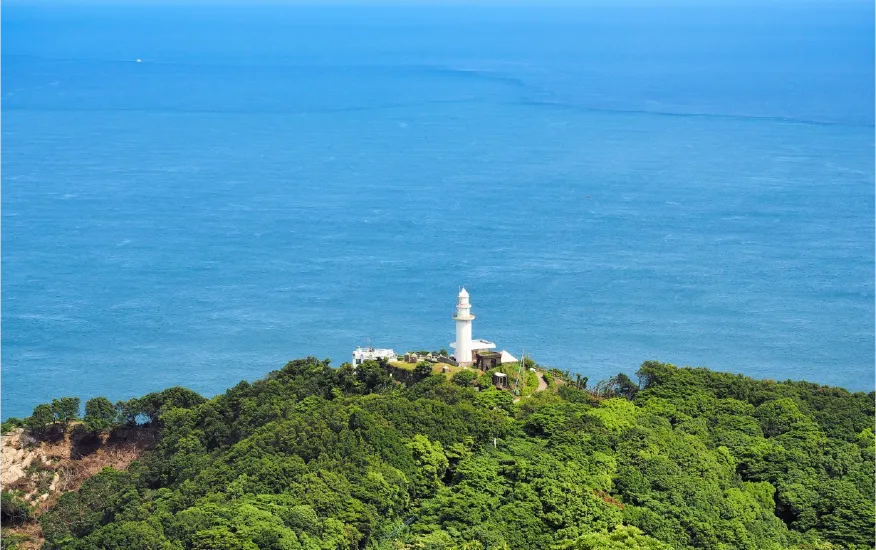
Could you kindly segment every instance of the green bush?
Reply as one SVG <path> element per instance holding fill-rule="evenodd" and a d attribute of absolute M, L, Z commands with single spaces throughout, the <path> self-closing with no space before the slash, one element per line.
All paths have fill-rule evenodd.
<path fill-rule="evenodd" d="M 548 386 L 550 388 L 556 387 L 555 386 L 555 384 L 553 375 L 548 371 L 541 374 L 545 382 Z"/>
<path fill-rule="evenodd" d="M 428 376 L 432 374 L 433 364 L 427 361 L 418 362 L 414 368 L 414 373 L 420 376 Z"/>
<path fill-rule="evenodd" d="M 25 420 L 15 417 L 11 417 L 4 421 L 0 425 L 0 433 L 4 434 L 9 432 L 15 429 L 20 428 L 25 426 Z"/>
<path fill-rule="evenodd" d="M 6 526 L 12 525 L 17 526 L 21 525 L 27 522 L 31 519 L 32 511 L 31 506 L 22 498 L 7 490 L 2 490 L 0 493 L 0 518 L 2 518 L 2 524 Z"/>
<path fill-rule="evenodd" d="M 24 544 L 32 540 L 30 536 L 23 534 L 9 532 L 9 530 L 4 528 L 0 534 L 0 550 L 19 550 L 24 548 Z"/>
<path fill-rule="evenodd" d="M 471 387 L 473 382 L 479 377 L 476 371 L 469 369 L 465 369 L 459 371 L 454 374 L 451 378 L 452 383 L 462 387 Z"/>

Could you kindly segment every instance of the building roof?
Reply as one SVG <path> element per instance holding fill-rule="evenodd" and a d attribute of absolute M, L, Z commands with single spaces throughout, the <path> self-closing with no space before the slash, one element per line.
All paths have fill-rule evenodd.
<path fill-rule="evenodd" d="M 471 350 L 481 350 L 492 349 L 496 347 L 495 343 L 481 339 L 476 339 L 471 341 Z M 454 350 L 456 347 L 456 342 L 454 341 L 449 344 Z"/>
<path fill-rule="evenodd" d="M 361 355 L 365 355 L 369 354 L 376 355 L 395 355 L 394 349 L 380 348 L 366 348 L 358 347 L 354 350 L 354 354 Z"/>
<path fill-rule="evenodd" d="M 496 347 L 495 343 L 481 339 L 472 340 L 472 344 L 471 349 L 474 350 L 488 349 L 492 349 Z"/>
<path fill-rule="evenodd" d="M 469 297 L 469 294 L 464 287 L 463 287 L 459 293 L 458 297 Z"/>
<path fill-rule="evenodd" d="M 503 363 L 513 363 L 518 361 L 518 359 L 513 356 L 505 350 L 501 350 L 501 357 L 500 362 Z"/>

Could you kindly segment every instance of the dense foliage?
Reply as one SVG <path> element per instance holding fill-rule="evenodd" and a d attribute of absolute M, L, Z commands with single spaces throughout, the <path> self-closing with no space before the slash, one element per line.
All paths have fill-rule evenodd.
<path fill-rule="evenodd" d="M 126 419 L 158 425 L 161 435 L 156 449 L 123 472 L 108 469 L 87 481 L 78 492 L 68 493 L 40 520 L 47 548 L 168 549 L 503 548 L 608 549 L 712 548 L 717 549 L 872 548 L 874 544 L 874 396 L 800 382 L 779 383 L 649 362 L 639 370 L 640 385 L 621 375 L 588 391 L 584 379 L 571 380 L 554 371 L 550 377 L 551 389 L 514 402 L 507 391 L 475 389 L 472 375 L 430 376 L 409 387 L 395 384 L 378 363 L 332 369 L 327 362 L 310 358 L 294 361 L 260 381 L 240 384 L 209 401 L 177 388 L 133 403 Z M 86 422 L 93 431 L 120 420 L 102 400 L 86 407 Z"/>

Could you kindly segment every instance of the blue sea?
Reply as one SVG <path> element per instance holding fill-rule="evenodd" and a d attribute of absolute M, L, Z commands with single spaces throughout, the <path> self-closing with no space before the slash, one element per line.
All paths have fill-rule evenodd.
<path fill-rule="evenodd" d="M 779 380 L 802 379 L 864 391 L 874 389 L 874 10 L 872 2 L 777 2 L 760 5 L 568 7 L 481 6 L 477 7 L 127 6 L 5 2 L 2 22 L 2 416 L 26 416 L 35 405 L 65 395 L 124 399 L 179 384 L 212 396 L 243 379 L 255 380 L 294 358 L 313 355 L 342 364 L 358 344 L 407 350 L 447 348 L 455 333 L 451 316 L 461 284 L 472 294 L 475 337 L 598 381 L 652 359 Z"/>

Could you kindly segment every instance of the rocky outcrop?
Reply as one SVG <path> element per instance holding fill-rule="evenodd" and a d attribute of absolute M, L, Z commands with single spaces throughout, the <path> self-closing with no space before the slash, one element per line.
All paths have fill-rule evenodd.
<path fill-rule="evenodd" d="M 47 500 L 51 494 L 58 490 L 60 475 L 56 468 L 62 459 L 53 452 L 63 451 L 64 445 L 46 446 L 26 434 L 21 428 L 0 437 L 0 487 L 6 490 L 17 490 L 22 492 L 25 499 L 32 504 Z"/>
<path fill-rule="evenodd" d="M 45 440 L 36 439 L 20 428 L 0 436 L 0 486 L 5 491 L 11 491 L 28 502 L 34 509 L 31 517 L 35 520 L 55 503 L 63 492 L 77 490 L 84 480 L 105 468 L 125 469 L 145 451 L 151 449 L 155 442 L 155 433 L 150 427 L 138 427 L 125 432 L 98 436 L 86 434 L 81 428 L 65 431 Z M 21 548 L 27 549 L 39 547 L 43 541 L 37 521 L 31 521 L 21 526 L 4 529 L 4 533 L 22 537 Z"/>

